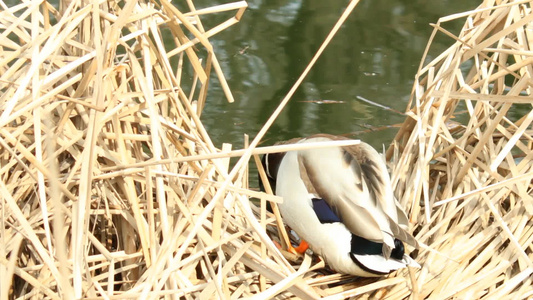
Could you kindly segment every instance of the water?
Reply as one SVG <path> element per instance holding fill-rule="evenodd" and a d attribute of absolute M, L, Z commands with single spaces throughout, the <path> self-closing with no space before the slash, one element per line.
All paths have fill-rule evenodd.
<path fill-rule="evenodd" d="M 265 144 L 272 144 L 277 141 L 317 133 L 343 134 L 353 138 L 362 139 L 379 148 L 388 145 L 398 129 L 394 125 L 403 122 L 404 116 L 358 100 L 358 96 L 400 111 L 405 111 L 415 75 L 428 40 L 433 29 L 428 23 L 436 23 L 439 17 L 476 8 L 480 1 L 466 0 L 362 0 L 348 19 L 278 119 L 266 135 Z M 211 39 L 225 74 L 236 100 L 233 104 L 227 103 L 217 79 L 213 76 L 202 119 L 216 146 L 220 147 L 223 142 L 233 143 L 235 149 L 242 147 L 243 134 L 248 134 L 253 138 L 304 69 L 344 9 L 347 1 L 299 0 L 253 0 L 248 2 L 249 7 L 240 22 Z M 442 35 L 434 43 L 430 59 L 453 43 L 452 39 Z M 209 28 L 227 18 L 227 16 L 205 16 L 202 20 Z M 445 23 L 445 28 L 458 35 L 463 23 L 463 19 L 457 22 Z M 204 0 L 195 2 L 198 9 L 226 2 Z M 319 101 L 333 100 L 327 104 Z"/>

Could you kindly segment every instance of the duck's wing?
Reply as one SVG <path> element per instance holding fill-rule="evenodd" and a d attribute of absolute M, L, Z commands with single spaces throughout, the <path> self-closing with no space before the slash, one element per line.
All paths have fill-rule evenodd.
<path fill-rule="evenodd" d="M 406 230 L 410 229 L 409 228 L 409 219 L 405 211 L 395 196 L 395 202 L 398 218 L 398 222 L 399 226 Z"/>
<path fill-rule="evenodd" d="M 383 173 L 380 164 L 371 160 L 360 162 L 358 149 L 345 150 L 345 148 L 333 147 L 299 151 L 300 174 L 307 189 L 310 193 L 317 195 L 317 198 L 324 199 L 332 210 L 352 233 L 363 238 L 386 245 L 383 252 L 387 256 L 388 248 L 394 248 L 394 238 L 397 238 L 409 244 L 417 244 L 413 237 L 397 224 L 396 206 L 393 202 L 394 212 L 393 218 L 383 211 L 383 202 L 378 195 L 386 194 L 386 189 L 379 187 L 389 182 L 388 173 Z M 316 138 L 307 140 L 316 142 Z"/>
<path fill-rule="evenodd" d="M 382 210 L 385 214 L 389 224 L 392 233 L 394 237 L 414 247 L 419 247 L 416 239 L 407 231 L 408 227 L 408 219 L 405 212 L 398 202 L 393 192 L 389 174 L 383 157 L 371 146 L 362 142 L 358 145 L 342 148 L 347 152 L 352 159 L 356 160 L 361 172 L 361 176 L 366 183 L 370 193 L 378 203 Z"/>
<path fill-rule="evenodd" d="M 354 166 L 357 166 L 361 173 L 362 180 L 366 182 L 367 186 L 372 197 L 374 197 L 384 212 L 396 222 L 398 222 L 398 214 L 389 174 L 383 157 L 371 146 L 362 142 L 360 144 L 349 147 L 345 147 L 341 148 L 346 151 L 345 158 L 351 162 L 355 160 Z"/>
<path fill-rule="evenodd" d="M 361 170 L 353 170 L 351 166 L 345 160 L 342 149 L 335 147 L 325 148 L 299 151 L 298 158 L 301 178 L 306 187 L 307 191 L 311 194 L 316 195 L 316 198 L 323 199 L 351 232 L 366 239 L 377 242 L 383 242 L 384 236 L 377 219 L 368 208 L 368 206 L 375 206 L 362 177 Z"/>

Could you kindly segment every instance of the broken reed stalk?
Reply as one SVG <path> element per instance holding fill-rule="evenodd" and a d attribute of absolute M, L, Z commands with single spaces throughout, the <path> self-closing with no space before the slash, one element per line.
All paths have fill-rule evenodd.
<path fill-rule="evenodd" d="M 189 0 L 178 8 L 166 0 L 126 2 L 62 1 L 58 12 L 49 2 L 26 2 L 10 7 L 4 5 L 0 14 L 1 47 L 0 60 L 0 152 L 1 238 L 0 249 L 1 299 L 26 297 L 115 299 L 176 297 L 195 298 L 287 297 L 340 299 L 357 296 L 399 299 L 416 296 L 425 298 L 472 297 L 479 298 L 532 297 L 532 182 L 533 132 L 530 94 L 531 57 L 529 25 L 532 15 L 529 1 L 485 1 L 478 9 L 440 19 L 429 42 L 423 63 L 435 34 L 446 34 L 456 42 L 432 61 L 419 67 L 406 119 L 388 153 L 393 163 L 393 179 L 398 197 L 409 212 L 415 234 L 423 246 L 416 257 L 424 268 L 409 274 L 406 269 L 381 279 L 362 279 L 338 274 L 322 275 L 323 262 L 315 263 L 306 255 L 301 262 L 277 249 L 271 240 L 284 236 L 281 217 L 265 210 L 268 201 L 275 207 L 280 198 L 248 189 L 246 165 L 251 155 L 300 149 L 301 144 L 256 148 L 261 138 L 292 95 L 291 91 L 247 149 L 231 151 L 231 144 L 216 150 L 199 118 L 205 104 L 209 78 L 214 73 L 220 81 L 229 102 L 234 101 L 208 38 L 238 22 L 247 6 L 243 1 L 199 9 Z M 445 22 L 466 17 L 464 28 L 457 37 L 444 29 Z M 201 22 L 210 15 L 223 13 L 230 18 L 210 29 Z M 352 1 L 327 40 L 328 42 L 358 1 Z M 241 157 L 239 163 L 230 171 L 228 157 Z M 319 51 L 293 89 L 310 69 Z M 261 202 L 249 202 L 250 197 L 258 198 Z"/>

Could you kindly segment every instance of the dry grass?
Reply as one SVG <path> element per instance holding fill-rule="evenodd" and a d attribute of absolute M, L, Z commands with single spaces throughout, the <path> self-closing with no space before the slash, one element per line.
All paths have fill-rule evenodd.
<path fill-rule="evenodd" d="M 281 198 L 247 189 L 247 161 L 255 154 L 293 149 L 291 145 L 257 148 L 259 141 L 357 1 L 352 1 L 315 58 L 247 149 L 231 151 L 231 144 L 216 150 L 199 119 L 205 103 L 210 75 L 218 77 L 229 101 L 234 101 L 208 37 L 238 22 L 247 6 L 243 1 L 197 11 L 191 0 L 180 2 L 179 9 L 166 1 L 64 1 L 58 11 L 47 1 L 23 2 L 12 7 L 0 2 L 0 200 L 0 270 L 1 298 L 62 298 L 111 299 L 285 297 L 340 299 L 353 296 L 391 298 L 532 298 L 532 243 L 533 114 L 530 95 L 532 53 L 529 40 L 533 18 L 529 1 L 486 1 L 474 11 L 441 19 L 435 27 L 435 34 L 447 34 L 457 42 L 418 71 L 407 118 L 388 154 L 393 164 L 393 181 L 400 200 L 408 209 L 417 238 L 424 245 L 417 255 L 422 270 L 404 270 L 382 279 L 362 279 L 336 274 L 324 275 L 323 264 L 307 256 L 295 263 L 290 256 L 277 249 L 270 237 L 288 243 L 275 205 Z M 466 18 L 465 27 L 457 38 L 442 28 L 451 19 Z M 212 14 L 224 14 L 228 20 L 212 28 L 204 28 L 201 20 Z M 235 167 L 229 168 L 230 156 L 241 157 Z M 275 215 L 266 211 L 266 202 L 273 203 Z M 260 199 L 255 206 L 250 197 Z"/>
<path fill-rule="evenodd" d="M 417 258 L 425 266 L 416 276 L 420 296 L 434 298 L 456 298 L 524 299 L 532 297 L 533 249 L 533 125 L 532 93 L 533 59 L 533 14 L 530 1 L 485 1 L 479 8 L 473 11 L 442 18 L 434 27 L 434 35 L 443 33 L 454 39 L 455 43 L 440 55 L 426 64 L 422 64 L 416 77 L 408 110 L 408 117 L 396 137 L 394 146 L 389 149 L 389 156 L 393 156 L 393 181 L 401 202 L 407 207 L 419 242 L 426 245 Z M 456 37 L 441 27 L 448 21 L 465 17 L 466 21 L 460 34 Z"/>

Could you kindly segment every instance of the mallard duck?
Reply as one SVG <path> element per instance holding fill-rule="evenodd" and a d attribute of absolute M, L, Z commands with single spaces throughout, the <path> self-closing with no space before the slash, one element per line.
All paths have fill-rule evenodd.
<path fill-rule="evenodd" d="M 332 270 L 343 273 L 367 277 L 381 276 L 409 265 L 420 267 L 412 258 L 405 254 L 404 243 L 417 247 L 417 242 L 408 231 L 408 218 L 393 194 L 389 175 L 383 157 L 370 145 L 362 142 L 356 145 L 345 147 L 332 147 L 268 154 L 263 157 L 263 164 L 275 194 L 283 198 L 283 202 L 278 205 L 285 223 L 296 232 L 301 239 L 307 242 L 312 251 L 322 257 Z M 300 139 L 291 140 L 284 143 L 299 143 L 318 142 L 347 139 L 343 137 L 322 134 Z"/>

